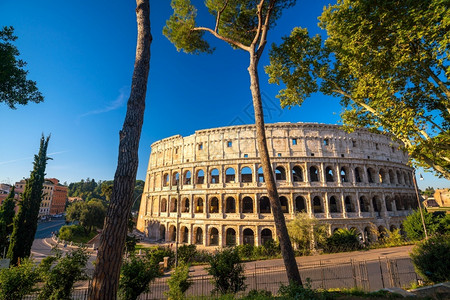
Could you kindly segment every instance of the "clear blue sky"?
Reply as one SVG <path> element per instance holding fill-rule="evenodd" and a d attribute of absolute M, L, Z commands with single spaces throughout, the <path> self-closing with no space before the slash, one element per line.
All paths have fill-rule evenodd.
<path fill-rule="evenodd" d="M 48 151 L 53 160 L 49 161 L 47 168 L 47 176 L 70 182 L 86 178 L 108 180 L 113 178 L 117 162 L 118 134 L 124 119 L 134 62 L 136 38 L 135 1 L 102 0 L 96 1 L 60 1 L 0 0 L 0 26 L 13 25 L 19 38 L 16 42 L 22 57 L 28 64 L 29 79 L 36 80 L 46 102 L 19 107 L 11 111 L 6 105 L 0 104 L 0 118 L 2 122 L 2 146 L 0 150 L 0 182 L 12 183 L 28 176 L 32 166 L 32 156 L 37 153 L 41 133 L 52 135 Z M 151 17 L 153 40 L 151 51 L 150 73 L 144 124 L 140 145 L 140 161 L 137 178 L 144 180 L 152 142 L 175 134 L 190 135 L 196 130 L 235 124 L 252 123 L 249 81 L 247 70 L 248 57 L 245 52 L 232 49 L 224 43 L 210 39 L 217 51 L 212 55 L 189 55 L 178 52 L 162 34 L 162 29 L 171 12 L 169 0 L 151 1 Z M 266 108 L 266 122 L 312 122 L 338 124 L 341 108 L 337 99 L 316 95 L 306 101 L 301 108 L 281 109 L 275 96 L 280 88 L 269 84 L 262 67 L 268 63 L 267 48 L 260 64 L 261 87 Z M 297 6 L 285 12 L 274 30 L 269 32 L 268 43 L 277 42 L 295 26 L 307 27 L 310 32 L 325 34 L 317 26 L 317 18 L 328 1 L 298 1 Z M 422 172 L 425 178 L 418 186 L 450 187 L 450 182 Z M 203 14 L 206 10 L 202 9 L 198 13 L 207 16 L 199 20 L 202 25 L 212 26 L 214 19 Z M 203 1 L 193 0 L 194 3 L 202 5 Z"/>

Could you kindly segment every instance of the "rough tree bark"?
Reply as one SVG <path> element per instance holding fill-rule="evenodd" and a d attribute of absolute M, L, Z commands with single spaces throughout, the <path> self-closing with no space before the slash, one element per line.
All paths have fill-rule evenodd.
<path fill-rule="evenodd" d="M 287 229 L 285 219 L 282 210 L 277 189 L 266 141 L 264 117 L 263 112 L 257 67 L 260 56 L 254 51 L 250 51 L 250 63 L 248 69 L 251 83 L 250 88 L 252 96 L 255 118 L 255 123 L 257 138 L 257 143 L 263 171 L 264 179 L 273 214 L 277 234 L 281 249 L 283 259 L 289 281 L 302 285 L 301 277 L 300 276 L 291 242 Z"/>
<path fill-rule="evenodd" d="M 112 195 L 100 241 L 96 265 L 88 299 L 102 299 L 109 300 L 117 298 L 118 283 L 127 229 L 128 218 L 133 202 L 133 193 L 138 165 L 138 149 L 143 120 L 149 68 L 150 54 L 150 47 L 152 39 L 150 31 L 150 7 L 149 0 L 136 0 L 137 5 L 136 12 L 138 34 L 137 38 L 136 55 L 130 95 L 127 105 L 127 110 L 123 127 L 119 134 L 120 140 L 118 162 L 113 184 Z"/>

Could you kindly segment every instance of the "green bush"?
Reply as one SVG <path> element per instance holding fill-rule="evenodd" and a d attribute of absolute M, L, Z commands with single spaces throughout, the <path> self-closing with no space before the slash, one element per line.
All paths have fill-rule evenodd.
<path fill-rule="evenodd" d="M 360 243 L 358 235 L 355 230 L 350 229 L 342 229 L 342 228 L 335 231 L 331 236 L 326 239 L 325 247 L 324 248 L 325 252 L 331 253 L 338 252 L 351 251 L 356 250 L 360 248 Z"/>
<path fill-rule="evenodd" d="M 425 237 L 424 232 L 422 220 L 419 209 L 412 214 L 408 216 L 403 222 L 403 228 L 408 238 L 413 241 L 420 240 Z M 439 230 L 440 224 L 442 217 L 438 214 L 433 214 L 422 209 L 425 225 L 429 236 L 435 234 Z"/>
<path fill-rule="evenodd" d="M 209 260 L 210 267 L 206 268 L 209 274 L 213 276 L 213 283 L 215 287 L 211 293 L 219 292 L 221 295 L 231 293 L 235 294 L 246 289 L 244 271 L 239 254 L 236 248 L 227 248 L 211 256 Z"/>
<path fill-rule="evenodd" d="M 317 292 L 311 289 L 308 282 L 305 287 L 301 286 L 293 282 L 292 282 L 288 285 L 281 285 L 279 290 L 278 293 L 281 297 L 288 299 L 303 299 L 308 300 L 321 299 L 325 299 L 327 298 L 325 294 L 326 293 Z"/>
<path fill-rule="evenodd" d="M 162 275 L 158 267 L 158 264 L 153 261 L 147 257 L 139 258 L 133 255 L 126 260 L 125 260 L 121 268 L 119 284 L 119 294 L 121 299 L 128 300 L 135 300 L 141 293 L 149 291 L 149 283 L 156 278 Z"/>
<path fill-rule="evenodd" d="M 446 235 L 436 235 L 419 243 L 416 247 L 414 247 L 410 255 L 417 272 L 426 280 L 437 283 L 439 282 L 450 281 L 450 234 Z"/>
<path fill-rule="evenodd" d="M 247 295 L 241 298 L 241 299 L 246 300 L 260 300 L 273 299 L 272 293 L 270 291 L 264 290 L 251 290 Z"/>
<path fill-rule="evenodd" d="M 249 244 L 245 244 L 243 245 L 239 245 L 234 248 L 237 249 L 237 253 L 238 253 L 240 258 L 243 260 L 247 259 L 251 259 L 253 256 L 254 250 L 254 246 Z"/>
<path fill-rule="evenodd" d="M 400 229 L 395 229 L 392 231 L 387 231 L 385 236 L 379 240 L 380 245 L 387 247 L 398 246 L 402 245 L 405 243 L 403 238 L 401 234 L 400 233 Z"/>
<path fill-rule="evenodd" d="M 172 300 L 179 300 L 184 299 L 184 293 L 188 290 L 192 283 L 189 279 L 189 265 L 182 263 L 176 267 L 174 271 L 168 281 L 169 291 L 165 292 L 165 296 Z"/>
<path fill-rule="evenodd" d="M 0 269 L 0 300 L 13 300 L 20 299 L 24 296 L 31 293 L 33 291 L 33 287 L 37 281 L 39 277 L 38 272 L 34 269 L 34 265 L 32 261 L 28 259 L 24 259 L 18 266 L 12 266 L 7 269 Z"/>
<path fill-rule="evenodd" d="M 72 241 L 75 236 L 81 236 L 85 234 L 84 228 L 80 225 L 65 225 L 61 227 L 59 231 L 59 238 L 66 241 Z"/>
<path fill-rule="evenodd" d="M 179 262 L 190 263 L 194 261 L 196 254 L 196 245 L 192 244 L 190 245 L 183 245 L 178 248 L 178 260 Z"/>
<path fill-rule="evenodd" d="M 164 257 L 169 257 L 169 266 L 173 265 L 175 256 L 174 252 L 170 249 L 165 247 L 164 247 L 159 246 L 148 249 L 146 249 L 146 255 L 148 260 L 157 264 L 164 261 Z"/>

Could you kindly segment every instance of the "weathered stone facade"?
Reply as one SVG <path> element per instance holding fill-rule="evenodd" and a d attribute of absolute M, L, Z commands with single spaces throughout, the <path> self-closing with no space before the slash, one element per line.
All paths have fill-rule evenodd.
<path fill-rule="evenodd" d="M 206 246 L 220 247 L 229 244 L 263 244 L 267 239 L 276 238 L 273 219 L 270 208 L 256 144 L 256 131 L 254 125 L 244 125 L 201 130 L 190 136 L 184 137 L 178 135 L 153 143 L 139 214 L 137 228 L 154 240 L 176 241 L 178 211 L 179 242 L 200 244 Z M 399 228 L 401 222 L 417 205 L 414 192 L 412 168 L 406 165 L 408 158 L 404 152 L 399 150 L 389 137 L 360 130 L 350 133 L 344 132 L 340 126 L 308 123 L 279 123 L 266 125 L 267 142 L 276 179 L 282 207 L 287 221 L 293 218 L 298 211 L 304 211 L 330 225 L 330 231 L 340 228 L 355 228 L 365 240 L 370 237 L 370 226 L 375 225 L 379 230 Z M 179 180 L 179 193 L 176 187 Z"/>

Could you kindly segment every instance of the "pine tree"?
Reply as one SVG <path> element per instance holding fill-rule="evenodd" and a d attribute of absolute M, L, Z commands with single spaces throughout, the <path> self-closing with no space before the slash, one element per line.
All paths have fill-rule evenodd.
<path fill-rule="evenodd" d="M 48 158 L 47 155 L 47 149 L 50 136 L 45 139 L 44 136 L 41 137 L 39 153 L 34 158 L 33 169 L 28 180 L 24 191 L 22 195 L 22 199 L 19 203 L 19 210 L 17 214 L 14 218 L 13 227 L 13 231 L 11 237 L 7 256 L 11 259 L 11 264 L 17 265 L 19 258 L 29 257 L 36 230 L 40 205 L 43 193 L 43 186 L 45 174 L 45 170 Z"/>
<path fill-rule="evenodd" d="M 5 199 L 0 207 L 0 250 L 7 249 L 9 245 L 8 237 L 12 234 L 13 226 L 13 221 L 15 213 L 15 201 L 14 197 L 15 193 L 14 190 L 14 186 L 13 186 L 7 198 Z"/>

